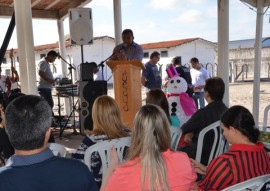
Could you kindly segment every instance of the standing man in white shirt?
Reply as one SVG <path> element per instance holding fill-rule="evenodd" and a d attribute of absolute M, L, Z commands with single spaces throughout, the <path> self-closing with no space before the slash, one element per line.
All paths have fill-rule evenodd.
<path fill-rule="evenodd" d="M 58 53 L 53 50 L 52 50 L 47 53 L 47 55 L 39 62 L 38 67 L 38 73 L 40 78 L 38 86 L 38 90 L 40 95 L 45 98 L 45 99 L 49 104 L 51 108 L 53 108 L 54 102 L 53 103 L 52 92 L 52 86 L 55 82 L 55 80 L 53 77 L 53 75 L 49 64 L 54 62 L 58 55 Z"/>
<path fill-rule="evenodd" d="M 205 81 L 209 78 L 210 78 L 208 71 L 202 67 L 199 61 L 196 57 L 192 58 L 191 57 L 190 63 L 192 67 L 192 68 L 190 71 L 194 93 L 193 94 L 193 98 L 195 102 L 197 109 L 200 109 L 204 107 L 205 106 L 204 95 L 204 91 Z"/>

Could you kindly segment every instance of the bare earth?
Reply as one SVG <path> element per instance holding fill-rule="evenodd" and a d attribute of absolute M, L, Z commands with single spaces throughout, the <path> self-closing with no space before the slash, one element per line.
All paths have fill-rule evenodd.
<path fill-rule="evenodd" d="M 230 106 L 237 105 L 242 105 L 249 109 L 252 113 L 253 87 L 253 82 L 249 81 L 245 82 L 240 82 L 234 83 L 229 85 L 229 92 Z M 74 131 L 71 129 L 67 129 L 64 131 L 63 138 L 59 138 L 59 133 L 58 128 L 54 129 L 54 134 L 56 142 L 65 145 L 69 153 L 69 154 L 75 149 L 76 149 L 82 140 L 84 136 L 79 134 L 76 135 L 72 133 Z M 267 81 L 262 81 L 260 85 L 260 89 L 259 118 L 259 124 L 257 125 L 261 126 L 263 121 L 263 115 L 264 109 L 269 103 L 270 105 L 270 82 L 269 80 Z M 113 97 L 114 97 L 114 93 L 112 88 L 108 89 L 108 94 Z M 143 90 L 142 89 L 143 100 L 145 94 Z M 270 115 L 268 115 L 268 118 L 270 118 Z M 270 126 L 269 122 L 267 126 Z"/>

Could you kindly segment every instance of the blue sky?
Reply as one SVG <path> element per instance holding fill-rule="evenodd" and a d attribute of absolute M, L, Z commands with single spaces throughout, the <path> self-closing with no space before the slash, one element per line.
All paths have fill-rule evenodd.
<path fill-rule="evenodd" d="M 135 41 L 138 43 L 144 43 L 189 38 L 198 37 L 215 42 L 217 41 L 217 0 L 131 0 L 122 0 L 122 29 L 130 28 L 134 31 Z M 229 36 L 230 40 L 238 40 L 255 38 L 256 24 L 256 12 L 248 7 L 239 0 L 230 0 L 230 31 Z M 94 0 L 86 6 L 92 8 L 94 37 L 103 35 L 114 36 L 113 13 L 113 0 Z M 53 43 L 58 40 L 57 26 L 57 22 L 53 20 L 41 20 L 33 19 L 34 41 L 35 45 Z M 268 9 L 264 16 L 263 37 L 270 37 L 270 27 L 269 18 L 270 10 Z M 9 23 L 10 18 L 0 18 L 0 31 L 1 39 L 3 39 Z M 16 48 L 16 29 L 8 48 Z M 65 34 L 69 34 L 69 23 L 67 17 L 64 22 L 65 30 Z"/>

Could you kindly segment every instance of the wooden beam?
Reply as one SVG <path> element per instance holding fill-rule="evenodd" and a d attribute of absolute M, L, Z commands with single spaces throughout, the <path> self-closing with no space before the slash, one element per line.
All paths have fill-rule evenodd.
<path fill-rule="evenodd" d="M 59 19 L 63 18 L 68 16 L 68 9 L 73 8 L 83 7 L 84 6 L 91 2 L 93 0 L 78 0 L 74 1 L 70 1 L 69 5 L 65 7 L 64 7 L 60 10 L 59 11 Z"/>
<path fill-rule="evenodd" d="M 13 7 L 11 8 L 12 7 L 0 6 L 0 16 L 12 16 L 13 12 L 14 12 L 14 8 Z"/>
<path fill-rule="evenodd" d="M 53 2 L 48 5 L 45 9 L 46 10 L 50 9 L 52 7 L 60 2 L 62 0 L 54 0 Z"/>
<path fill-rule="evenodd" d="M 32 8 L 37 5 L 37 4 L 41 2 L 41 0 L 37 0 L 31 4 Z"/>
<path fill-rule="evenodd" d="M 41 10 L 32 10 L 32 17 L 35 18 L 53 19 L 58 19 L 59 15 L 58 16 L 58 11 Z M 0 6 L 0 16 L 9 16 L 11 17 L 14 11 L 13 6 L 12 8 L 10 7 L 6 7 Z"/>
<path fill-rule="evenodd" d="M 32 17 L 35 18 L 51 19 L 58 19 L 59 16 L 58 11 L 42 10 L 37 10 L 33 9 L 32 12 Z"/>

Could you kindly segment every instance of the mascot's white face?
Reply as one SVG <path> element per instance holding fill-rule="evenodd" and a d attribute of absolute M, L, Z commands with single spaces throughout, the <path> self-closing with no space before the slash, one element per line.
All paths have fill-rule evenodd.
<path fill-rule="evenodd" d="M 179 76 L 175 76 L 173 77 L 169 80 L 169 81 L 167 85 L 167 90 L 170 94 L 175 93 L 182 93 L 186 92 L 188 87 L 187 83 L 185 79 Z"/>

